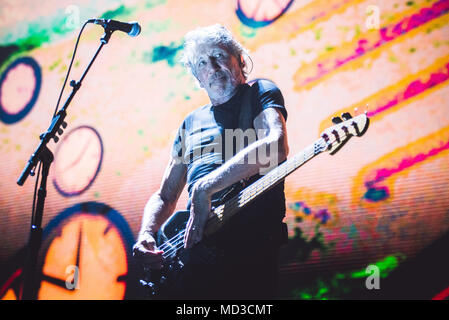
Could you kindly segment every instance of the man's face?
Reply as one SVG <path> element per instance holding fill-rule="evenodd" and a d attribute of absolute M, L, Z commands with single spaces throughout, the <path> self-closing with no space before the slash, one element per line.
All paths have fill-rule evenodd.
<path fill-rule="evenodd" d="M 219 101 L 228 98 L 235 92 L 236 87 L 240 84 L 245 82 L 238 59 L 227 50 L 224 46 L 209 44 L 201 44 L 198 48 L 198 55 L 195 62 L 194 69 L 201 86 L 207 91 L 211 100 L 217 100 Z"/>

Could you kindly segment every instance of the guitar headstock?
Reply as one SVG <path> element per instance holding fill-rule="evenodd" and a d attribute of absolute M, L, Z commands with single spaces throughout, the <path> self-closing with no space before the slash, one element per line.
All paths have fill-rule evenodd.
<path fill-rule="evenodd" d="M 352 136 L 361 136 L 365 133 L 368 128 L 369 124 L 369 119 L 365 113 L 352 117 L 350 113 L 346 112 L 339 117 L 335 117 L 331 120 L 335 125 L 324 130 L 321 136 L 324 142 L 324 151 L 329 151 L 331 155 L 335 154 Z"/>

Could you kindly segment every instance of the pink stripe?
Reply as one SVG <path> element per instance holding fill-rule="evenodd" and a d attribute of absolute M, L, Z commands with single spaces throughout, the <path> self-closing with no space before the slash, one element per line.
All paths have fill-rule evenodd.
<path fill-rule="evenodd" d="M 333 67 L 326 69 L 323 68 L 321 64 L 317 64 L 319 70 L 315 76 L 305 79 L 302 85 L 304 85 L 315 80 L 345 64 L 350 61 L 355 59 L 369 51 L 379 47 L 387 42 L 395 39 L 403 34 L 440 16 L 448 12 L 449 10 L 449 1 L 445 0 L 440 0 L 431 7 L 422 9 L 417 13 L 409 17 L 407 17 L 395 25 L 383 28 L 379 30 L 379 39 L 376 43 L 371 44 L 365 39 L 359 39 L 358 46 L 353 54 L 342 60 L 338 59 L 334 62 Z"/>
<path fill-rule="evenodd" d="M 390 101 L 374 110 L 368 112 L 366 116 L 370 117 L 374 116 L 388 109 L 405 100 L 415 96 L 423 92 L 428 89 L 437 85 L 449 79 L 449 63 L 443 68 L 439 70 L 441 71 L 436 73 L 432 73 L 428 81 L 423 83 L 419 80 L 416 80 L 410 83 L 403 93 L 398 94 Z"/>
<path fill-rule="evenodd" d="M 382 168 L 377 171 L 375 179 L 366 183 L 367 186 L 370 186 L 391 176 L 392 175 L 404 170 L 420 162 L 424 161 L 430 157 L 434 156 L 447 149 L 449 149 L 449 141 L 446 142 L 439 147 L 432 149 L 426 154 L 419 154 L 413 157 L 409 157 L 404 159 L 400 162 L 399 166 L 395 168 Z"/>

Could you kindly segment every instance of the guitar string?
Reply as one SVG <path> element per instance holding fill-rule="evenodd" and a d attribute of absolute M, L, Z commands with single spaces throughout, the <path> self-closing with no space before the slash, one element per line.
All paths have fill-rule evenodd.
<path fill-rule="evenodd" d="M 164 254 L 163 256 L 165 259 L 173 254 L 176 254 L 177 251 L 182 248 L 184 244 L 182 240 L 181 242 L 177 243 L 175 247 L 173 247 L 173 249 L 167 251 L 167 252 L 164 257 Z"/>
<path fill-rule="evenodd" d="M 185 234 L 185 229 L 176 234 L 172 239 L 168 240 L 159 247 L 162 251 L 164 247 L 170 246 L 170 249 L 164 252 L 163 256 L 166 255 L 165 258 L 180 249 L 184 243 L 182 235 Z M 313 144 L 306 148 L 306 151 L 299 155 L 296 156 L 292 159 L 301 157 L 302 155 L 303 159 L 301 165 L 311 158 L 312 156 L 316 155 L 315 150 L 315 146 L 317 142 L 313 143 Z M 228 205 L 229 212 L 239 209 L 239 203 L 240 201 L 239 196 L 235 196 Z M 258 189 L 258 186 L 253 186 L 252 189 L 255 189 L 255 192 L 251 199 L 248 200 L 248 202 L 255 198 L 262 192 L 267 190 L 264 188 Z M 285 164 L 286 169 L 284 173 L 280 170 L 276 170 L 282 172 L 281 176 L 288 175 L 289 171 L 294 171 L 297 167 L 293 170 L 288 170 L 288 163 Z M 271 179 L 271 177 L 267 179 L 268 173 L 265 177 L 261 178 L 257 184 L 264 184 L 265 180 Z M 215 215 L 211 217 L 210 216 L 209 221 L 213 220 L 218 217 Z M 275 181 L 283 178 L 281 177 L 276 177 Z M 307 151 L 313 153 L 308 156 Z M 171 245 L 170 242 L 175 242 Z"/>
<path fill-rule="evenodd" d="M 178 250 L 182 247 L 184 240 L 182 236 L 186 230 L 183 230 L 160 246 L 160 250 L 170 245 L 170 247 L 170 249 L 164 252 L 165 258 Z M 299 164 L 302 165 L 313 156 L 317 154 L 315 151 L 315 147 L 316 143 L 315 143 L 305 149 L 307 150 L 301 154 L 303 161 Z M 239 196 L 237 196 L 231 199 L 229 205 L 228 203 L 229 212 L 235 211 L 235 209 L 239 209 L 239 203 L 240 201 Z M 289 174 L 289 171 L 293 171 L 300 166 L 298 166 L 293 170 L 289 170 L 288 161 L 285 165 L 285 173 L 281 170 L 276 170 L 283 173 L 274 180 L 280 180 L 285 176 Z M 258 189 L 258 185 L 250 187 L 256 191 L 248 201 L 249 202 L 257 196 L 262 192 L 266 191 L 266 188 Z M 262 178 L 256 183 L 264 185 L 265 180 L 272 178 L 273 174 L 268 179 L 267 177 L 269 174 Z M 218 217 L 215 215 L 211 217 L 210 216 L 209 220 L 213 220 Z M 313 153 L 313 154 L 308 155 L 306 151 Z M 299 158 L 298 155 L 293 158 Z M 171 246 L 170 243 L 170 242 L 174 242 Z M 241 195 L 242 193 L 238 194 Z M 227 214 L 230 215 L 230 213 Z"/>
<path fill-rule="evenodd" d="M 184 231 L 185 233 L 185 229 L 184 229 L 170 239 L 169 239 L 160 246 L 158 247 L 160 250 L 164 250 L 167 247 L 171 247 L 174 245 L 170 244 L 175 241 L 179 240 L 179 238 Z"/>
<path fill-rule="evenodd" d="M 298 168 L 313 157 L 323 151 L 321 145 L 324 139 L 320 137 L 317 141 L 305 148 L 305 151 L 300 154 L 295 155 L 292 159 L 303 157 L 303 161 L 299 161 L 299 165 L 296 166 L 297 160 L 291 162 L 295 163 L 293 170 L 289 170 L 289 160 L 275 170 L 265 176 L 248 188 L 251 188 L 251 196 L 243 205 L 257 197 L 262 192 L 267 190 L 263 187 L 259 189 L 258 188 L 260 184 L 264 185 L 265 180 L 271 179 L 275 171 L 281 172 L 282 174 L 276 177 L 275 181 L 279 182 L 283 178 Z M 164 252 L 165 258 L 175 253 L 184 245 L 184 236 L 186 229 L 184 229 L 176 235 L 162 244 L 159 248 L 170 246 L 170 249 Z M 227 217 L 239 209 L 240 196 L 248 189 L 245 189 L 230 200 L 227 209 L 229 213 Z M 217 219 L 220 220 L 216 214 L 209 218 L 209 221 Z M 331 140 L 329 144 L 333 144 L 337 139 Z M 281 167 L 285 168 L 285 172 L 280 170 Z M 169 243 L 175 241 L 172 245 Z M 318 145 L 318 149 L 314 148 Z M 310 155 L 306 153 L 310 151 Z M 316 152 L 317 149 L 320 152 Z M 250 191 L 246 192 L 250 194 Z"/>
<path fill-rule="evenodd" d="M 185 230 L 184 230 L 180 232 L 180 239 L 178 239 L 179 241 L 174 243 L 171 247 L 171 248 L 164 252 L 163 254 L 163 258 L 166 258 L 177 252 L 184 244 L 184 242 L 183 237 L 184 239 Z"/>

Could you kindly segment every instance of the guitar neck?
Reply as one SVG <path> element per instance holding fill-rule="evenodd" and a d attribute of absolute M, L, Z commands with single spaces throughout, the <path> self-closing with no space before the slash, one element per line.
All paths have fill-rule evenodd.
<path fill-rule="evenodd" d="M 213 210 L 213 215 L 206 226 L 205 234 L 210 234 L 217 230 L 222 224 L 249 203 L 265 192 L 273 187 L 283 180 L 290 174 L 315 156 L 323 151 L 323 145 L 325 144 L 322 138 L 320 138 L 312 144 L 305 148 L 300 152 L 277 167 L 268 172 L 268 173 L 241 191 L 240 193 L 224 203 L 220 205 Z"/>

